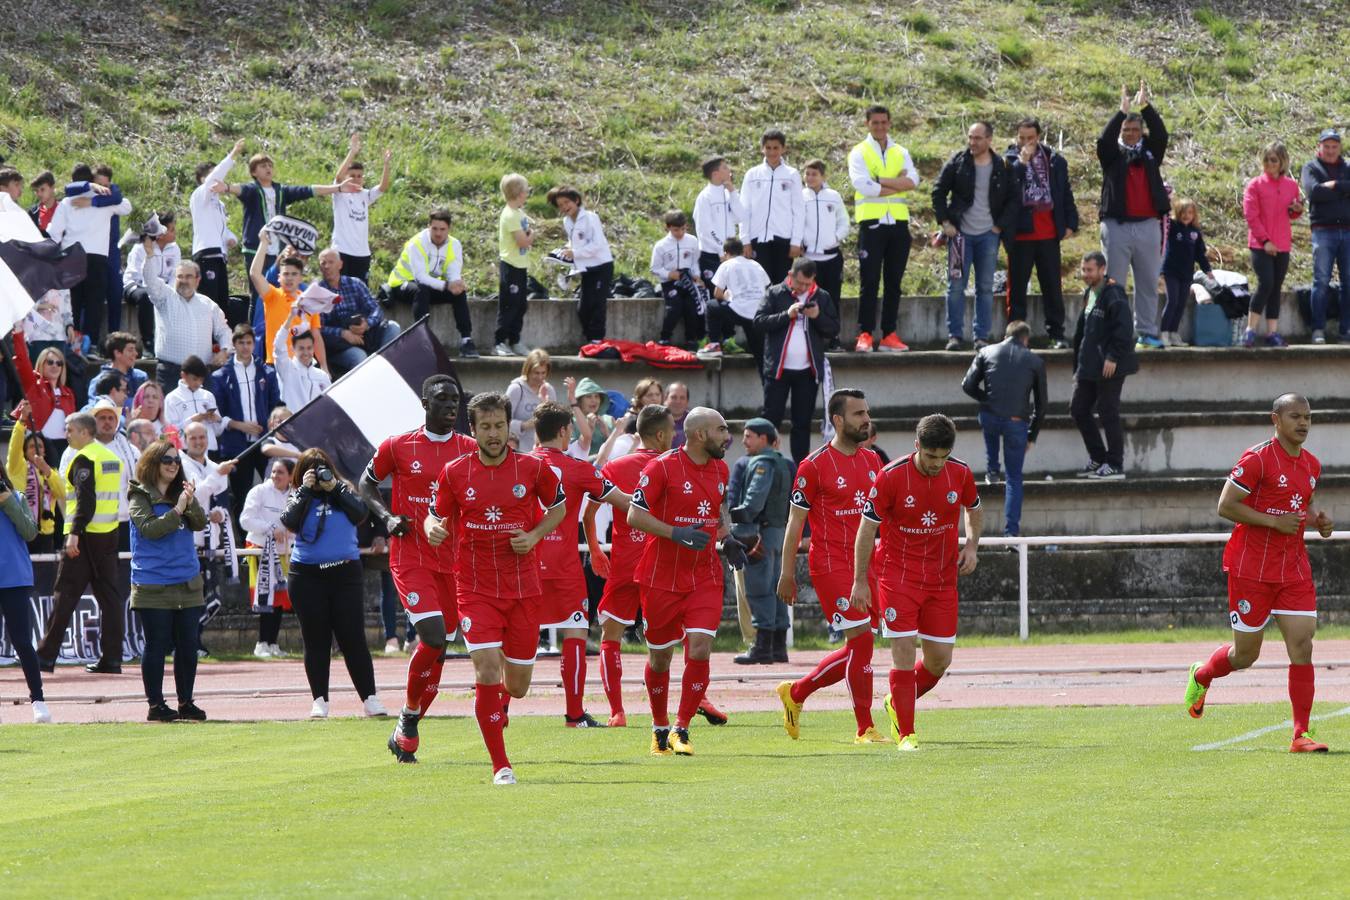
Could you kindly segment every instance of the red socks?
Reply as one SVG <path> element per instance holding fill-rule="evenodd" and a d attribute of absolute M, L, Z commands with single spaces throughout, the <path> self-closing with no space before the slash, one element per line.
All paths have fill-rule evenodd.
<path fill-rule="evenodd" d="M 501 707 L 503 715 L 503 719 L 502 728 L 509 727 L 509 705 L 512 698 L 505 686 L 504 682 L 496 686 L 499 692 Z"/>
<path fill-rule="evenodd" d="M 586 644 L 583 638 L 566 638 L 563 642 L 561 661 L 561 675 L 565 697 L 567 717 L 574 720 L 580 718 L 584 711 L 582 699 L 586 672 Z"/>
<path fill-rule="evenodd" d="M 654 727 L 663 728 L 669 728 L 668 707 L 668 693 L 670 676 L 669 671 L 659 672 L 654 671 L 648 662 L 644 674 L 644 680 L 649 697 Z"/>
<path fill-rule="evenodd" d="M 825 656 L 808 675 L 792 684 L 791 696 L 794 702 L 801 704 L 818 689 L 837 683 L 845 677 L 847 660 L 849 652 L 849 644 Z"/>
<path fill-rule="evenodd" d="M 418 710 L 425 714 L 424 700 L 427 696 L 429 686 L 434 686 L 431 693 L 431 698 L 435 697 L 435 691 L 438 687 L 444 659 L 444 647 L 431 647 L 419 641 L 415 650 L 409 661 L 407 690 L 405 701 L 406 708 L 410 710 Z"/>
<path fill-rule="evenodd" d="M 1213 679 L 1226 676 L 1233 671 L 1228 655 L 1230 650 L 1230 645 L 1223 645 L 1214 652 L 1206 663 L 1201 666 L 1195 673 L 1196 681 L 1203 687 L 1208 688 Z"/>
<path fill-rule="evenodd" d="M 510 765 L 505 749 L 503 732 L 502 687 L 498 684 L 489 685 L 475 684 L 475 713 L 483 739 L 490 756 L 494 773 Z"/>
<path fill-rule="evenodd" d="M 916 698 L 921 697 L 934 687 L 940 679 L 941 675 L 934 675 L 926 669 L 922 661 L 920 661 L 915 664 L 914 671 L 916 690 Z"/>
<path fill-rule="evenodd" d="M 914 733 L 915 707 L 915 672 L 911 669 L 899 669 L 891 668 L 889 676 L 892 704 L 898 720 L 899 730 L 902 737 Z"/>
<path fill-rule="evenodd" d="M 619 641 L 601 641 L 601 661 L 600 662 L 603 687 L 610 706 L 611 715 L 618 715 L 624 712 L 621 687 L 622 669 L 622 655 Z"/>
<path fill-rule="evenodd" d="M 871 663 L 873 655 L 874 643 L 870 630 L 866 630 L 848 640 L 845 647 L 846 657 L 844 668 L 846 672 L 848 688 L 857 726 L 857 733 L 861 734 L 874 725 L 870 710 L 873 694 L 873 671 Z"/>
<path fill-rule="evenodd" d="M 682 678 L 682 690 L 676 723 L 677 727 L 687 729 L 706 693 L 710 671 L 710 660 L 694 660 L 686 658 Z"/>
<path fill-rule="evenodd" d="M 1315 693 L 1315 676 L 1312 664 L 1300 665 L 1291 664 L 1288 668 L 1288 691 L 1293 711 L 1294 737 L 1297 738 L 1309 730 L 1310 715 Z"/>

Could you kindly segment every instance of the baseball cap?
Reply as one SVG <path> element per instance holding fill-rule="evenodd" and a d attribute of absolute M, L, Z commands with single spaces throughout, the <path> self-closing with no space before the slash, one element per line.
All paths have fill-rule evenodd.
<path fill-rule="evenodd" d="M 1341 134 L 1334 128 L 1326 128 L 1320 134 L 1318 140 L 1319 143 L 1329 140 L 1334 140 L 1338 142 L 1342 140 Z"/>
<path fill-rule="evenodd" d="M 767 419 L 762 417 L 756 417 L 748 420 L 744 426 L 745 430 L 750 431 L 758 435 L 766 437 L 774 441 L 778 436 L 778 432 L 774 424 Z"/>
<path fill-rule="evenodd" d="M 108 398 L 104 397 L 97 402 L 90 410 L 91 414 L 96 415 L 100 412 L 111 412 L 120 417 L 123 410 L 119 407 Z"/>

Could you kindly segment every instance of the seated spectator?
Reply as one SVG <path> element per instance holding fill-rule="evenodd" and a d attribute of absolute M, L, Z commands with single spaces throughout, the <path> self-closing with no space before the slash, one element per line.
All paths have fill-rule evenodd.
<path fill-rule="evenodd" d="M 160 227 L 150 234 L 154 239 L 153 244 L 137 242 L 128 255 L 125 269 L 122 274 L 122 286 L 121 299 L 136 308 L 138 330 L 148 354 L 153 355 L 154 337 L 154 308 L 144 287 L 144 273 L 147 252 L 151 253 L 158 264 L 160 280 L 167 286 L 172 285 L 176 268 L 182 260 L 181 250 L 176 242 L 176 216 L 172 210 L 158 212 L 155 217 Z"/>
<path fill-rule="evenodd" d="M 1244 346 L 1255 346 L 1264 315 L 1264 341 L 1268 346 L 1279 347 L 1288 345 L 1279 332 L 1280 296 L 1289 265 L 1292 245 L 1291 221 L 1302 215 L 1304 207 L 1297 182 L 1289 174 L 1289 154 L 1281 142 L 1273 142 L 1264 149 L 1262 155 L 1263 173 L 1250 180 L 1244 189 L 1243 210 L 1248 229 L 1248 246 L 1253 270 L 1257 277 L 1257 289 L 1251 296 L 1246 330 L 1243 339 Z"/>
<path fill-rule="evenodd" d="M 66 447 L 65 418 L 76 413 L 75 395 L 66 382 L 66 359 L 59 349 L 48 347 L 40 352 L 35 365 L 29 361 L 25 337 L 20 331 L 13 333 L 15 357 L 14 362 L 23 390 L 30 407 L 33 429 L 41 434 L 46 441 L 47 463 L 56 466 Z"/>
<path fill-rule="evenodd" d="M 689 394 L 687 385 L 680 382 L 672 382 L 666 389 L 664 404 L 670 411 L 674 422 L 674 436 L 672 440 L 672 450 L 683 446 L 685 441 L 684 424 L 689 407 Z"/>
<path fill-rule="evenodd" d="M 92 412 L 95 406 L 101 405 L 106 400 L 120 411 L 119 424 L 124 423 L 130 397 L 127 387 L 127 379 L 121 372 L 113 371 L 100 375 L 91 388 L 93 396 L 81 411 Z"/>
<path fill-rule="evenodd" d="M 259 619 L 258 639 L 253 656 L 260 658 L 276 658 L 285 656 L 278 643 L 284 611 L 292 609 L 287 586 L 289 572 L 291 535 L 280 522 L 289 497 L 295 461 L 289 458 L 279 458 L 271 461 L 268 477 L 248 491 L 238 523 L 246 532 L 246 547 L 261 549 L 261 556 L 247 556 L 250 607 Z"/>
<path fill-rule="evenodd" d="M 198 654 L 199 620 L 204 607 L 203 583 L 192 535 L 206 527 L 206 516 L 183 472 L 178 450 L 166 441 L 154 442 L 140 460 L 130 489 L 131 547 L 131 607 L 138 612 L 146 636 L 141 664 L 142 680 L 149 708 L 148 721 L 205 720 L 207 715 L 193 703 Z M 176 709 L 166 705 L 163 695 L 163 673 L 165 657 L 172 651 L 177 705 Z"/>
<path fill-rule="evenodd" d="M 606 462 L 628 454 L 641 445 L 636 426 L 638 415 L 645 406 L 661 404 L 664 396 L 664 389 L 660 381 L 651 376 L 640 380 L 635 387 L 629 406 L 621 419 L 617 421 L 612 438 L 607 440 L 608 452 L 603 448 L 597 460 L 597 466 L 602 467 Z"/>
<path fill-rule="evenodd" d="M 269 414 L 267 426 L 270 436 L 263 439 L 259 452 L 272 461 L 281 458 L 294 460 L 300 457 L 300 449 L 272 433 L 286 421 L 291 415 L 291 410 L 285 406 L 278 406 Z"/>
<path fill-rule="evenodd" d="M 460 357 L 468 359 L 480 356 L 471 337 L 472 329 L 465 285 L 461 277 L 464 257 L 461 242 L 449 234 L 450 214 L 446 209 L 436 209 L 428 217 L 428 227 L 417 233 L 405 243 L 398 262 L 389 274 L 385 289 L 392 301 L 410 303 L 414 323 L 429 314 L 431 304 L 450 303 L 460 335 Z"/>
<path fill-rule="evenodd" d="M 146 419 L 139 419 L 133 418 L 126 424 L 126 436 L 129 442 L 138 452 L 143 453 L 149 445 L 159 438 L 153 423 Z"/>
<path fill-rule="evenodd" d="M 343 274 L 344 259 L 336 249 L 328 248 L 319 253 L 319 264 L 323 286 L 339 295 L 331 310 L 321 316 L 321 333 L 326 356 L 331 362 L 333 375 L 339 376 L 355 367 L 370 354 L 393 341 L 401 332 L 400 323 L 387 319 L 363 280 Z M 348 197 L 357 195 L 341 194 L 334 197 Z"/>
<path fill-rule="evenodd" d="M 280 285 L 275 288 L 263 279 L 259 255 L 255 255 L 249 273 L 250 279 L 259 298 L 253 317 L 253 326 L 255 337 L 261 345 L 254 351 L 269 363 L 277 365 L 272 341 L 281 331 L 288 315 L 300 316 L 297 303 L 301 293 L 300 283 L 304 273 L 304 262 L 295 255 L 280 260 Z M 316 336 L 321 328 L 320 315 L 308 312 L 301 317 Z M 320 341 L 315 347 L 314 354 L 322 368 L 327 370 L 327 355 Z M 265 227 L 258 238 L 262 241 L 268 240 L 268 232 Z M 286 333 L 285 345 L 289 354 L 290 334 Z"/>
<path fill-rule="evenodd" d="M 275 261 L 266 269 L 264 276 L 269 285 L 276 287 L 280 287 L 280 269 L 285 261 L 292 258 L 297 259 L 302 263 L 302 269 L 307 270 L 310 254 L 302 252 L 292 244 L 286 244 L 277 256 Z M 308 286 L 308 282 L 302 278 L 297 285 L 298 289 L 303 292 Z"/>
<path fill-rule="evenodd" d="M 37 535 L 28 541 L 30 553 L 48 553 L 55 551 L 55 513 L 66 497 L 66 482 L 60 472 L 46 460 L 45 443 L 41 433 L 27 431 L 30 407 L 27 401 L 23 401 L 13 410 L 14 425 L 10 438 L 6 468 L 13 487 L 19 493 L 37 527 Z"/>
<path fill-rule="evenodd" d="M 754 325 L 754 317 L 770 285 L 768 275 L 757 261 L 744 255 L 744 247 L 739 238 L 731 237 L 724 242 L 720 264 L 712 278 L 714 302 L 709 304 L 708 324 L 710 340 L 715 341 L 722 337 L 722 349 L 727 352 L 737 352 L 741 349 L 732 341 L 737 325 L 743 330 L 747 347 L 755 360 L 757 372 L 762 366 L 764 338 Z M 717 330 L 714 334 L 714 319 L 717 319 Z"/>
<path fill-rule="evenodd" d="M 115 372 L 125 377 L 127 395 L 126 412 L 130 414 L 132 406 L 131 397 L 149 380 L 147 374 L 136 368 L 136 362 L 140 356 L 135 336 L 125 332 L 111 332 L 105 341 L 103 349 L 107 360 L 100 368 L 90 383 L 88 397 L 89 401 L 95 401 L 100 392 L 99 384 L 102 377 Z M 133 260 L 139 246 L 131 251 Z"/>
<path fill-rule="evenodd" d="M 1212 276 L 1212 268 L 1207 258 L 1207 250 L 1198 220 L 1198 209 L 1194 201 L 1186 198 L 1179 198 L 1173 202 L 1172 213 L 1165 221 L 1165 240 L 1162 273 L 1166 289 L 1166 301 L 1160 324 L 1161 338 L 1164 346 L 1180 346 L 1182 342 L 1178 330 L 1190 294 L 1194 271 L 1197 265 L 1207 275 Z"/>
<path fill-rule="evenodd" d="M 22 321 L 22 329 L 31 352 L 39 353 L 48 347 L 53 347 L 68 353 L 74 344 L 83 342 L 74 330 L 70 304 L 69 291 L 49 289 Z"/>
<path fill-rule="evenodd" d="M 658 344 L 671 345 L 675 328 L 680 322 L 684 323 L 686 349 L 696 349 L 699 341 L 704 335 L 703 304 L 706 293 L 699 270 L 699 246 L 697 238 L 688 234 L 687 219 L 683 211 L 670 210 L 662 218 L 667 234 L 654 244 L 651 257 L 650 272 L 660 281 L 664 304 L 664 314 Z"/>
<path fill-rule="evenodd" d="M 535 408 L 542 402 L 548 401 L 557 402 L 556 391 L 547 380 L 551 369 L 551 359 L 546 350 L 534 349 L 526 355 L 522 368 L 522 373 L 508 385 L 505 394 L 511 405 L 510 432 L 519 440 L 519 448 L 526 453 L 533 448 L 535 441 L 532 421 Z"/>
<path fill-rule="evenodd" d="M 607 302 L 611 294 L 613 275 L 613 256 L 600 219 L 592 210 L 583 207 L 582 194 L 568 185 L 551 188 L 547 195 L 548 202 L 563 215 L 563 226 L 569 242 L 562 252 L 563 257 L 572 262 L 573 273 L 581 276 L 581 292 L 577 310 L 585 339 L 591 343 L 603 343 L 606 331 Z"/>
<path fill-rule="evenodd" d="M 273 342 L 273 355 L 283 403 L 297 411 L 326 391 L 332 384 L 331 375 L 320 366 L 316 356 L 316 329 L 308 322 L 313 317 L 301 315 L 298 302 L 291 309 L 291 316 L 277 328 Z"/>
<path fill-rule="evenodd" d="M 349 180 L 357 189 L 351 192 L 339 192 L 332 195 L 333 219 L 332 248 L 341 254 L 342 269 L 349 276 L 368 284 L 371 255 L 369 243 L 369 209 L 391 186 L 391 150 L 385 149 L 381 179 L 376 188 L 365 188 L 365 165 L 356 159 L 361 147 L 360 135 L 353 132 L 349 144 L 349 151 L 337 170 L 335 181 L 339 183 Z"/>
<path fill-rule="evenodd" d="M 220 427 L 221 418 L 215 396 L 203 386 L 209 374 L 205 364 L 199 357 L 189 356 L 181 367 L 179 385 L 164 398 L 164 417 L 167 425 L 175 427 L 179 434 L 186 435 L 187 425 L 200 422 L 207 432 L 207 448 L 213 452 L 218 448 L 217 437 Z"/>
<path fill-rule="evenodd" d="M 156 381 L 147 381 L 136 392 L 133 398 L 130 416 L 132 420 L 149 421 L 157 437 L 163 434 L 167 425 L 164 416 L 164 390 Z"/>

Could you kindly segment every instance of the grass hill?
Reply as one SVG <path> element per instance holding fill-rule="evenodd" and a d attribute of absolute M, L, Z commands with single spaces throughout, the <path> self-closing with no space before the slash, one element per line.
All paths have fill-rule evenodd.
<path fill-rule="evenodd" d="M 0 53 L 0 151 L 27 176 L 51 167 L 62 181 L 75 160 L 107 162 L 138 209 L 185 206 L 196 162 L 220 158 L 239 136 L 278 159 L 278 177 L 288 183 L 330 181 L 351 130 L 363 132 L 372 181 L 383 147 L 393 148 L 395 188 L 371 213 L 379 276 L 433 205 L 449 206 L 467 255 L 466 277 L 475 292 L 493 294 L 498 180 L 508 170 L 527 174 L 535 191 L 527 211 L 544 225 L 546 248 L 562 241 L 561 224 L 542 198 L 548 186 L 570 181 L 605 222 L 621 272 L 643 273 L 665 208 L 690 208 L 701 183 L 697 162 L 714 151 L 729 157 L 738 176 L 758 160 L 757 137 L 770 124 L 786 130 L 794 164 L 819 155 L 831 165 L 833 184 L 847 194 L 845 155 L 862 134 L 861 111 L 872 102 L 885 103 L 924 177 L 932 178 L 975 117 L 994 121 L 1001 150 L 1018 118 L 1036 113 L 1068 158 L 1084 227 L 1065 259 L 1096 245 L 1095 210 L 1100 181 L 1092 141 L 1118 104 L 1120 84 L 1147 78 L 1173 137 L 1165 172 L 1180 194 L 1198 199 L 1203 223 L 1228 267 L 1247 268 L 1239 197 L 1244 180 L 1260 171 L 1256 153 L 1269 139 L 1284 139 L 1298 165 L 1311 156 L 1318 130 L 1346 113 L 1340 64 L 1350 31 L 1329 2 L 1295 0 L 1277 7 L 1240 1 L 1210 5 L 1102 0 L 930 0 L 877 4 L 740 0 L 655 5 L 626 0 L 436 3 L 420 0 L 239 5 L 216 0 L 20 0 Z M 946 254 L 922 249 L 912 258 L 906 293 L 939 291 Z M 1307 228 L 1297 225 L 1293 279 L 1308 277 Z M 921 190 L 914 231 L 933 229 L 926 192 Z M 325 227 L 331 218 L 325 201 L 313 201 L 301 212 Z M 856 281 L 856 262 L 850 258 L 846 279 Z"/>

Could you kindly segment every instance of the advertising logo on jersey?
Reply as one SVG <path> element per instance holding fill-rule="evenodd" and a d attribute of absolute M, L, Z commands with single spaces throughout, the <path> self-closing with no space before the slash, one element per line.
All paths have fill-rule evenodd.
<path fill-rule="evenodd" d="M 682 490 L 684 494 L 692 494 L 693 490 L 692 482 L 688 481 L 685 481 L 682 486 Z"/>
<path fill-rule="evenodd" d="M 476 498 L 476 489 L 470 485 L 465 492 L 465 498 L 466 502 L 473 502 Z"/>
<path fill-rule="evenodd" d="M 836 478 L 836 484 L 837 488 L 842 489 L 846 487 L 847 481 L 844 476 L 841 475 Z"/>
<path fill-rule="evenodd" d="M 932 510 L 926 512 L 921 516 L 921 520 L 924 526 L 931 527 L 936 524 L 938 517 Z"/>
<path fill-rule="evenodd" d="M 422 469 L 422 465 L 419 459 L 414 459 L 410 465 L 411 472 L 415 473 L 420 473 Z"/>
<path fill-rule="evenodd" d="M 862 490 L 855 491 L 854 500 L 855 507 L 862 507 L 868 499 Z"/>
<path fill-rule="evenodd" d="M 956 491 L 949 491 L 947 495 L 947 501 L 949 504 L 953 504 L 957 503 L 958 495 Z"/>
<path fill-rule="evenodd" d="M 512 486 L 512 494 L 517 499 L 523 499 L 526 493 L 526 489 L 525 485 L 521 483 L 518 483 Z"/>
<path fill-rule="evenodd" d="M 915 504 L 915 499 L 912 494 L 905 498 L 904 504 L 906 509 L 914 508 Z"/>

